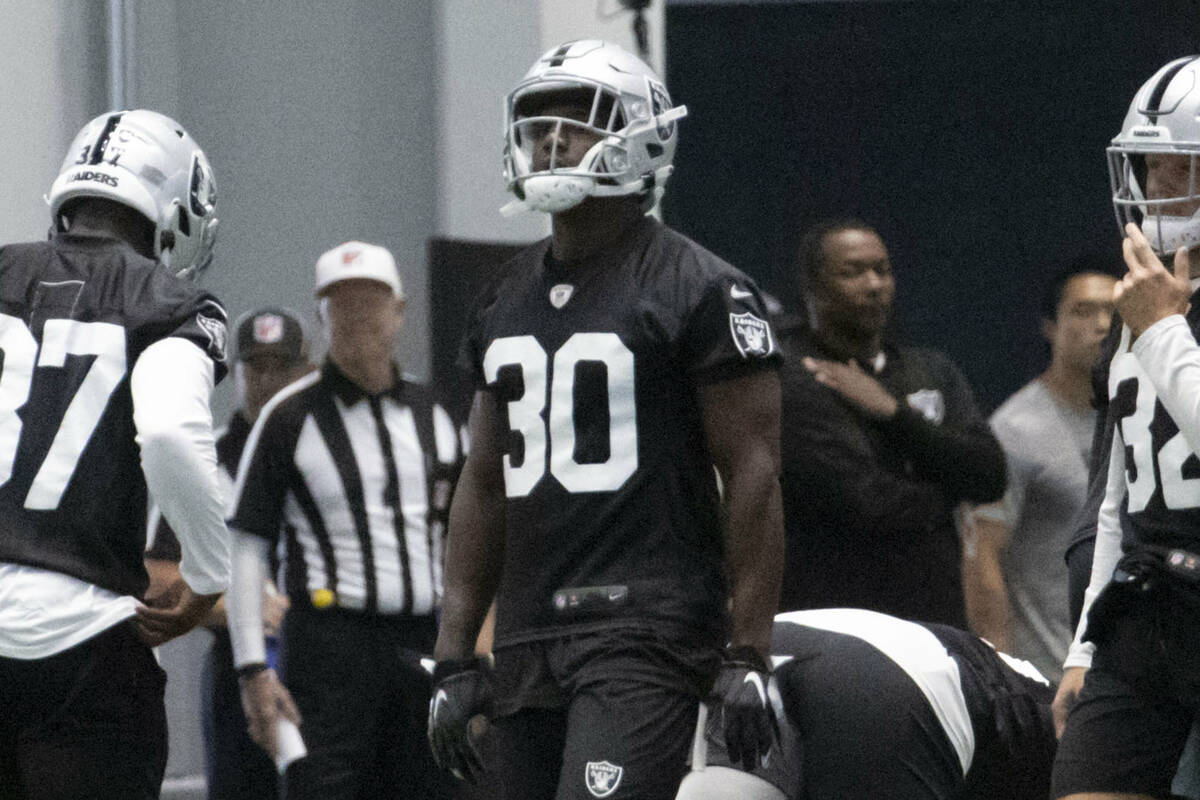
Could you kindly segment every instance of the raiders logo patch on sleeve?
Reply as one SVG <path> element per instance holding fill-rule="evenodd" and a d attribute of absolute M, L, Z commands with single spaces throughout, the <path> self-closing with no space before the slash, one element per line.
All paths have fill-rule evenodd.
<path fill-rule="evenodd" d="M 207 334 L 209 341 L 206 349 L 211 358 L 218 362 L 224 362 L 226 358 L 227 334 L 227 327 L 223 318 L 206 315 L 206 311 L 211 312 L 208 308 L 197 313 L 196 320 L 198 327 Z"/>
<path fill-rule="evenodd" d="M 751 313 L 747 312 L 739 314 L 729 314 L 730 328 L 734 342 L 743 358 L 764 357 L 774 352 L 775 347 L 769 323 Z"/>

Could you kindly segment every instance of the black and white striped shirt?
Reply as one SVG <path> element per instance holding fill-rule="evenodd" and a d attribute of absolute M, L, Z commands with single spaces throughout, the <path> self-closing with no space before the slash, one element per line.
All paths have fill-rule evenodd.
<path fill-rule="evenodd" d="M 441 602 L 443 541 L 451 488 L 461 462 L 462 451 L 457 428 L 443 408 L 432 401 L 424 387 L 398 378 L 392 388 L 375 396 L 365 393 L 330 362 L 281 391 L 264 409 L 251 433 L 238 468 L 230 524 L 235 530 L 264 537 L 273 543 L 280 568 L 275 580 L 295 602 L 332 598 L 339 607 L 379 614 L 429 614 Z"/>

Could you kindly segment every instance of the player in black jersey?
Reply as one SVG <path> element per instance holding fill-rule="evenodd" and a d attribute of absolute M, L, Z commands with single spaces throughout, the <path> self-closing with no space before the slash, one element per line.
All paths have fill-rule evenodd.
<path fill-rule="evenodd" d="M 771 620 L 777 601 L 782 560 L 781 504 L 778 481 L 778 354 L 759 291 L 745 275 L 647 215 L 669 174 L 683 107 L 673 107 L 663 85 L 645 64 L 619 48 L 599 41 L 575 41 L 544 54 L 508 98 L 507 174 L 517 205 L 553 214 L 553 235 L 516 256 L 480 305 L 463 348 L 477 389 L 471 415 L 471 450 L 452 506 L 443 615 L 430 717 L 430 738 L 440 763 L 461 776 L 478 775 L 478 756 L 467 735 L 467 720 L 489 706 L 489 679 L 471 651 L 493 596 L 496 602 L 494 695 L 489 780 L 501 796 L 515 798 L 672 797 L 682 776 L 697 704 L 710 690 L 718 696 L 731 753 L 751 763 L 767 750 L 773 726 L 764 693 Z"/>
<path fill-rule="evenodd" d="M 783 613 L 776 617 L 772 647 L 775 669 L 769 691 L 781 729 L 780 744 L 765 762 L 747 773 L 732 763 L 702 710 L 692 753 L 692 770 L 682 784 L 677 800 L 846 800 L 850 798 L 909 800 L 956 798 L 963 800 L 1036 800 L 1047 797 L 1055 740 L 1050 710 L 1053 688 L 1031 664 L 1002 655 L 976 636 L 945 625 L 912 622 L 864 609 L 837 608 Z"/>
<path fill-rule="evenodd" d="M 1200 310 L 1200 299 L 1193 292 L 1200 266 L 1200 119 L 1200 59 L 1192 56 L 1166 64 L 1136 94 L 1121 130 L 1108 149 L 1114 204 L 1126 237 L 1122 247 L 1129 272 L 1116 288 L 1115 299 L 1123 324 L 1107 373 L 1107 428 L 1112 430 L 1105 493 L 1097 513 L 1095 552 L 1081 619 L 1054 707 L 1063 737 L 1055 765 L 1053 795 L 1062 798 L 1166 797 L 1187 738 L 1200 710 L 1200 523 L 1200 483 L 1194 470 L 1200 447 Z M 1173 276 L 1159 260 L 1174 257 Z"/>
<path fill-rule="evenodd" d="M 164 676 L 149 648 L 182 634 L 204 617 L 229 581 L 229 552 L 209 409 L 210 390 L 225 372 L 226 313 L 214 297 L 179 278 L 197 274 L 209 263 L 216 227 L 214 182 L 205 154 L 176 122 L 152 111 L 137 110 L 101 115 L 79 132 L 48 195 L 54 225 L 49 241 L 0 247 L 0 632 L 0 798 L 157 797 L 166 762 Z M 180 535 L 182 586 L 166 596 L 147 596 L 148 577 L 143 565 L 148 489 Z"/>

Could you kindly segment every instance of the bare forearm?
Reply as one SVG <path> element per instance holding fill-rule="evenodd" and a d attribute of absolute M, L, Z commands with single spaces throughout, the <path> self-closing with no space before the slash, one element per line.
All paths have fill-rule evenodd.
<path fill-rule="evenodd" d="M 434 655 L 439 660 L 469 657 L 475 650 L 476 641 L 499 582 L 504 545 L 503 496 L 496 497 L 495 491 L 485 491 L 471 475 L 465 473 L 451 508 L 445 572 L 445 595 L 442 619 Z"/>
<path fill-rule="evenodd" d="M 781 493 L 776 473 L 769 469 L 756 476 L 751 476 L 733 485 L 727 485 L 726 551 L 730 581 L 731 617 L 731 646 L 753 646 L 765 657 L 769 656 L 773 617 L 778 607 L 784 559 L 783 524 Z"/>
<path fill-rule="evenodd" d="M 227 614 L 225 600 L 225 596 L 222 596 L 212 608 L 202 624 L 208 627 L 227 627 Z"/>
<path fill-rule="evenodd" d="M 964 588 L 967 617 L 972 631 L 992 643 L 997 650 L 1010 652 L 1010 617 L 1009 600 L 1006 583 L 998 565 L 985 563 L 977 559 L 970 559 L 964 566 Z"/>

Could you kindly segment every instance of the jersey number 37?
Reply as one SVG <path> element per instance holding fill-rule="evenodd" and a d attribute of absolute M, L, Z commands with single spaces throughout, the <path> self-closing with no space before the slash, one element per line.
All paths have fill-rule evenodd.
<path fill-rule="evenodd" d="M 95 357 L 65 412 L 48 451 L 30 486 L 24 505 L 29 510 L 53 510 L 57 508 L 82 454 L 107 406 L 109 398 L 126 373 L 126 343 L 124 327 L 110 323 L 54 319 L 45 321 L 41 348 L 23 320 L 0 313 L 0 349 L 3 353 L 3 363 L 0 369 L 0 487 L 11 480 L 23 428 L 22 418 L 18 413 L 28 401 L 36 368 L 64 368 L 68 354 Z"/>

